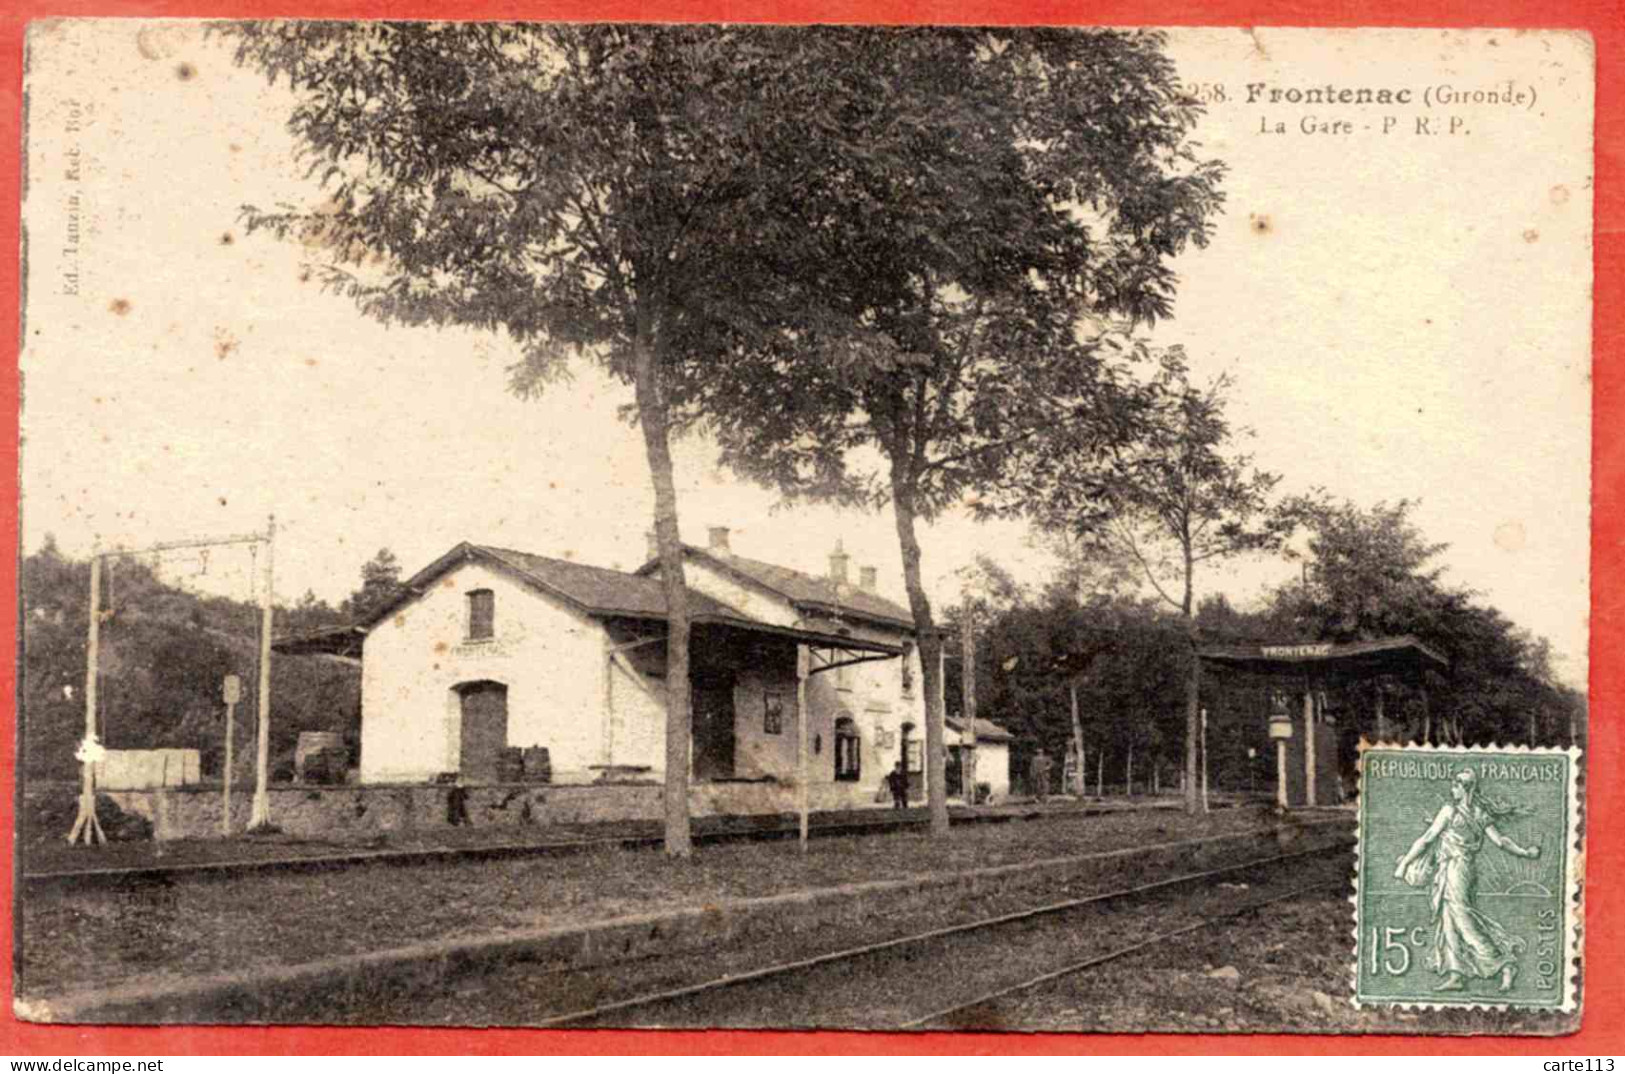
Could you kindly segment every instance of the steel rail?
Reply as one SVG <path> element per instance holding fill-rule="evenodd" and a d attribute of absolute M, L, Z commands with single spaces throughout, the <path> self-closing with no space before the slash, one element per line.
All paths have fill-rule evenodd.
<path fill-rule="evenodd" d="M 957 1012 L 981 1006 L 1003 998 L 1125 957 L 1224 922 L 1240 918 L 1274 904 L 1347 883 L 1347 877 L 1338 881 L 1308 885 L 1234 910 L 1204 918 L 1195 923 L 1104 954 L 1094 956 L 1007 987 L 987 993 L 972 1000 L 946 1007 L 924 1016 L 899 1024 L 898 1029 L 922 1029 Z"/>
<path fill-rule="evenodd" d="M 723 976 L 708 981 L 624 999 L 528 1023 L 539 1028 L 562 1026 L 596 1019 L 609 1014 L 716 991 L 928 941 L 1029 920 L 1095 904 L 1124 899 L 1281 862 L 1316 856 L 1354 846 L 1352 839 L 1197 873 L 1191 873 L 1144 884 L 1062 901 L 957 925 L 946 926 L 915 934 Z"/>

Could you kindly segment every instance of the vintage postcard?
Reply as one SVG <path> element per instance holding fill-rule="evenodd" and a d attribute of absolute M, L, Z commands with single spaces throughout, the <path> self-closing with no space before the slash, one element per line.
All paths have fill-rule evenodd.
<path fill-rule="evenodd" d="M 15 1012 L 44 1023 L 757 1027 L 1024 1032 L 1566 1034 L 1581 1026 L 1590 471 L 1593 44 L 1558 31 L 768 26 L 61 19 L 29 26 L 26 63 Z"/>

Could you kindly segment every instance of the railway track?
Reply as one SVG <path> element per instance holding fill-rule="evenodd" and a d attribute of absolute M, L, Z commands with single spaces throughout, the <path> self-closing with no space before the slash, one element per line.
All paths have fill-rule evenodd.
<path fill-rule="evenodd" d="M 811 1026 L 877 1029 L 920 1029 L 942 1024 L 955 1028 L 1000 1025 L 973 1015 L 1002 999 L 1252 914 L 1274 904 L 1349 882 L 1348 842 L 1341 842 L 1149 882 L 728 974 L 524 1021 L 532 1025 L 552 1027 L 628 1026 Z M 1203 902 L 1215 892 L 1233 902 L 1232 892 L 1252 889 L 1241 880 L 1315 859 L 1331 861 L 1329 873 L 1306 884 L 1296 883 L 1267 897 L 1196 913 L 1176 905 L 1181 897 Z M 988 965 L 966 976 L 967 985 L 944 1003 L 943 987 L 953 990 L 955 968 L 989 962 L 978 955 L 1019 963 L 1026 952 L 1049 968 L 1015 978 L 1001 967 Z M 1101 917 L 1096 931 L 1135 939 L 1092 949 L 1055 965 L 1054 953 L 1076 952 L 1080 945 L 1074 918 L 1091 914 Z M 1173 928 L 1147 927 L 1146 913 L 1172 912 L 1190 919 Z M 934 962 L 948 968 L 948 979 L 935 971 Z M 1140 921 L 1128 909 L 1138 905 Z M 886 976 L 905 978 L 887 984 Z"/>
<path fill-rule="evenodd" d="M 899 1029 L 930 1029 L 942 1022 L 946 1028 L 962 1029 L 973 1028 L 972 1019 L 965 1017 L 970 1012 L 985 1012 L 992 1004 L 1100 966 L 1150 950 L 1197 932 L 1249 916 L 1274 905 L 1347 885 L 1347 877 L 1340 880 L 1301 886 L 1284 893 L 1253 902 L 1248 905 L 1204 918 L 1196 922 L 1102 954 L 1090 957 L 919 1016 L 900 1025 Z M 988 1018 L 984 1013 L 980 1021 L 996 1023 L 1000 1020 Z"/>

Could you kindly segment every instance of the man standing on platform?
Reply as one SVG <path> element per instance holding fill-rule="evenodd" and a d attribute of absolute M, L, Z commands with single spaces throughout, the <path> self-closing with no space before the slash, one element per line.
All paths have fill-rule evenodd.
<path fill-rule="evenodd" d="M 886 778 L 886 784 L 892 795 L 894 808 L 899 809 L 906 809 L 908 804 L 908 777 L 904 769 L 903 760 L 898 760 Z"/>
<path fill-rule="evenodd" d="M 1041 747 L 1031 760 L 1029 772 L 1034 796 L 1039 803 L 1046 801 L 1049 789 L 1052 764 L 1051 759 Z"/>

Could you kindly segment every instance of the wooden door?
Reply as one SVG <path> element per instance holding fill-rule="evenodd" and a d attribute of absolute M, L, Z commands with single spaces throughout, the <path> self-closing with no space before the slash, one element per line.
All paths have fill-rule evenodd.
<path fill-rule="evenodd" d="M 476 682 L 459 688 L 461 703 L 460 740 L 460 772 L 466 780 L 477 782 L 497 782 L 500 753 L 507 745 L 508 718 L 506 686 L 493 682 Z"/>
<path fill-rule="evenodd" d="M 732 676 L 714 673 L 695 677 L 693 684 L 693 716 L 694 776 L 697 781 L 731 778 L 734 774 L 735 737 L 734 684 Z"/>
<path fill-rule="evenodd" d="M 946 794 L 950 797 L 963 796 L 963 758 L 962 747 L 957 745 L 948 747 L 948 754 L 945 766 L 945 782 Z"/>

